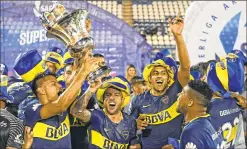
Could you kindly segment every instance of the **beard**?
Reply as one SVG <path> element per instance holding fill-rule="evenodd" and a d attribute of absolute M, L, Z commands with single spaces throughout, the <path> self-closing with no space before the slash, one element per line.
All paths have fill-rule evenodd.
<path fill-rule="evenodd" d="M 157 92 L 161 92 L 165 91 L 168 87 L 168 85 L 167 84 L 161 85 L 163 86 L 156 84 L 154 86 L 154 90 Z"/>
<path fill-rule="evenodd" d="M 104 107 L 106 108 L 105 109 L 109 115 L 113 115 L 118 114 L 121 110 L 121 105 L 115 105 L 115 107 L 113 108 L 108 105 Z"/>

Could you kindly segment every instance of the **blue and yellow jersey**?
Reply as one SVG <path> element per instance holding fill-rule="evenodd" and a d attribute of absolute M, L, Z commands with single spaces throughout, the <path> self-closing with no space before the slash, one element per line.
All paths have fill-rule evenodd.
<path fill-rule="evenodd" d="M 150 124 L 146 128 L 142 133 L 142 147 L 149 149 L 155 148 L 156 149 L 168 144 L 168 137 L 179 139 L 181 133 L 183 121 L 183 116 L 176 112 L 177 102 L 177 98 L 178 98 L 177 94 L 181 92 L 182 88 L 177 80 L 173 85 L 169 87 L 165 94 L 161 96 L 154 96 L 148 91 L 134 98 L 130 106 L 130 113 L 135 119 L 140 115 L 146 116 L 146 121 Z"/>
<path fill-rule="evenodd" d="M 219 136 L 213 126 L 210 122 L 208 115 L 208 116 L 198 118 L 193 120 L 186 125 L 183 130 L 181 135 L 179 148 L 182 149 L 210 149 L 223 148 L 222 145 L 223 140 L 220 134 Z"/>
<path fill-rule="evenodd" d="M 26 125 L 31 127 L 33 130 L 33 137 L 34 137 L 33 141 L 32 148 L 43 149 L 52 148 L 63 149 L 67 149 L 71 148 L 70 128 L 70 124 L 69 119 L 67 112 L 64 112 L 60 114 L 47 119 L 42 119 L 40 115 L 40 110 L 42 106 L 40 103 L 34 103 L 36 104 L 29 105 L 26 110 L 25 113 Z"/>
<path fill-rule="evenodd" d="M 88 142 L 87 133 L 88 123 L 85 123 L 83 122 L 79 119 L 74 117 L 73 115 L 69 114 L 71 129 L 71 138 L 72 148 L 78 149 L 80 148 L 87 149 L 89 144 Z M 96 101 L 94 97 L 91 97 L 88 103 L 87 108 L 88 109 L 99 109 L 99 106 L 98 106 Z"/>
<path fill-rule="evenodd" d="M 112 122 L 105 114 L 103 110 L 93 110 L 91 113 L 90 128 L 89 126 L 88 132 L 90 145 L 89 148 L 92 149 L 100 149 L 98 148 L 107 149 L 127 149 L 129 145 L 139 144 L 139 143 L 136 137 L 136 121 L 125 113 L 123 113 L 123 120 L 119 123 L 117 124 Z"/>
<path fill-rule="evenodd" d="M 238 128 L 239 120 L 240 122 L 239 116 L 241 112 L 241 110 L 237 104 L 237 100 L 230 97 L 231 98 L 223 98 L 225 99 L 219 98 L 213 98 L 208 109 L 209 114 L 210 112 L 211 117 L 210 119 L 212 124 L 218 132 L 220 134 L 221 134 L 225 142 L 225 147 L 228 148 L 234 148 L 235 141 Z"/>

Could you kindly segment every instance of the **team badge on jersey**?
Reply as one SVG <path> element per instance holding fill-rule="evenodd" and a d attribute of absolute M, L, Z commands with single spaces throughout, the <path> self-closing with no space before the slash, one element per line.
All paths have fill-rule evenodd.
<path fill-rule="evenodd" d="M 122 131 L 122 135 L 125 140 L 127 140 L 129 136 L 129 131 L 125 130 L 127 131 Z"/>
<path fill-rule="evenodd" d="M 166 94 L 166 96 L 162 97 L 161 101 L 165 104 L 168 104 L 169 100 L 169 98 Z"/>

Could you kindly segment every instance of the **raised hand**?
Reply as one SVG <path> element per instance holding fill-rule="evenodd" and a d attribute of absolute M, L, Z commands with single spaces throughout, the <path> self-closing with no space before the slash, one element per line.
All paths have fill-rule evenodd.
<path fill-rule="evenodd" d="M 89 88 L 91 92 L 96 92 L 98 88 L 102 85 L 102 81 L 100 80 L 103 78 L 99 77 L 101 78 L 97 78 L 96 80 L 93 80 L 95 81 L 90 83 L 90 87 Z"/>
<path fill-rule="evenodd" d="M 181 35 L 183 30 L 184 24 L 184 20 L 180 17 L 181 13 L 179 12 L 175 19 L 172 20 L 170 17 L 168 21 L 170 28 L 171 32 L 175 35 Z"/>
<path fill-rule="evenodd" d="M 241 108 L 246 109 L 247 109 L 247 99 L 244 97 L 235 93 L 231 93 L 231 96 L 237 100 L 238 102 L 237 103 Z"/>
<path fill-rule="evenodd" d="M 96 58 L 88 57 L 90 58 L 86 58 L 83 63 L 82 73 L 85 73 L 87 75 L 91 72 L 92 72 L 96 65 L 98 65 L 98 61 L 100 61 Z"/>
<path fill-rule="evenodd" d="M 22 145 L 22 149 L 30 149 L 32 145 L 33 141 L 33 132 L 32 132 L 30 127 L 25 126 L 24 135 L 24 144 Z"/>
<path fill-rule="evenodd" d="M 147 121 L 145 121 L 145 119 L 146 117 L 141 115 L 141 117 L 140 115 L 136 121 L 137 121 L 137 129 L 142 130 L 144 130 L 148 125 Z"/>

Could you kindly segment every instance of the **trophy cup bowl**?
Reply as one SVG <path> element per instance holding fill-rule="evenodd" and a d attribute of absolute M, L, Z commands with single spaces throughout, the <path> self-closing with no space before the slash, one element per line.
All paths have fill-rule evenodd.
<path fill-rule="evenodd" d="M 42 25 L 44 26 L 47 31 L 46 36 L 49 38 L 55 38 L 59 40 L 64 43 L 64 44 L 68 49 L 72 57 L 80 59 L 81 58 L 82 58 L 85 52 L 91 49 L 93 49 L 94 45 L 93 38 L 89 36 L 89 34 L 87 30 L 86 20 L 88 19 L 88 12 L 85 10 L 79 9 L 74 11 L 70 13 L 65 12 L 65 9 L 61 9 L 62 5 L 59 5 L 59 10 L 64 10 L 62 11 L 58 11 L 56 6 L 51 12 L 44 12 L 42 17 L 41 20 Z M 60 12 L 62 13 L 57 13 Z"/>
<path fill-rule="evenodd" d="M 44 12 L 41 18 L 40 19 L 43 26 L 47 31 L 46 36 L 49 38 L 54 38 L 59 40 L 64 43 L 64 44 L 73 58 L 78 59 L 83 59 L 87 52 L 91 52 L 93 50 L 94 46 L 94 42 L 92 37 L 90 37 L 88 31 L 90 30 L 88 26 L 91 26 L 91 21 L 88 21 L 88 11 L 86 10 L 79 9 L 75 10 L 70 13 L 67 12 L 63 5 L 59 4 L 58 4 L 49 12 Z M 111 70 L 111 68 L 107 66 L 98 66 L 98 68 L 94 71 L 90 73 L 88 77 L 90 82 L 100 77 L 103 77 L 109 74 Z M 90 24 L 87 23 L 90 22 Z"/>

